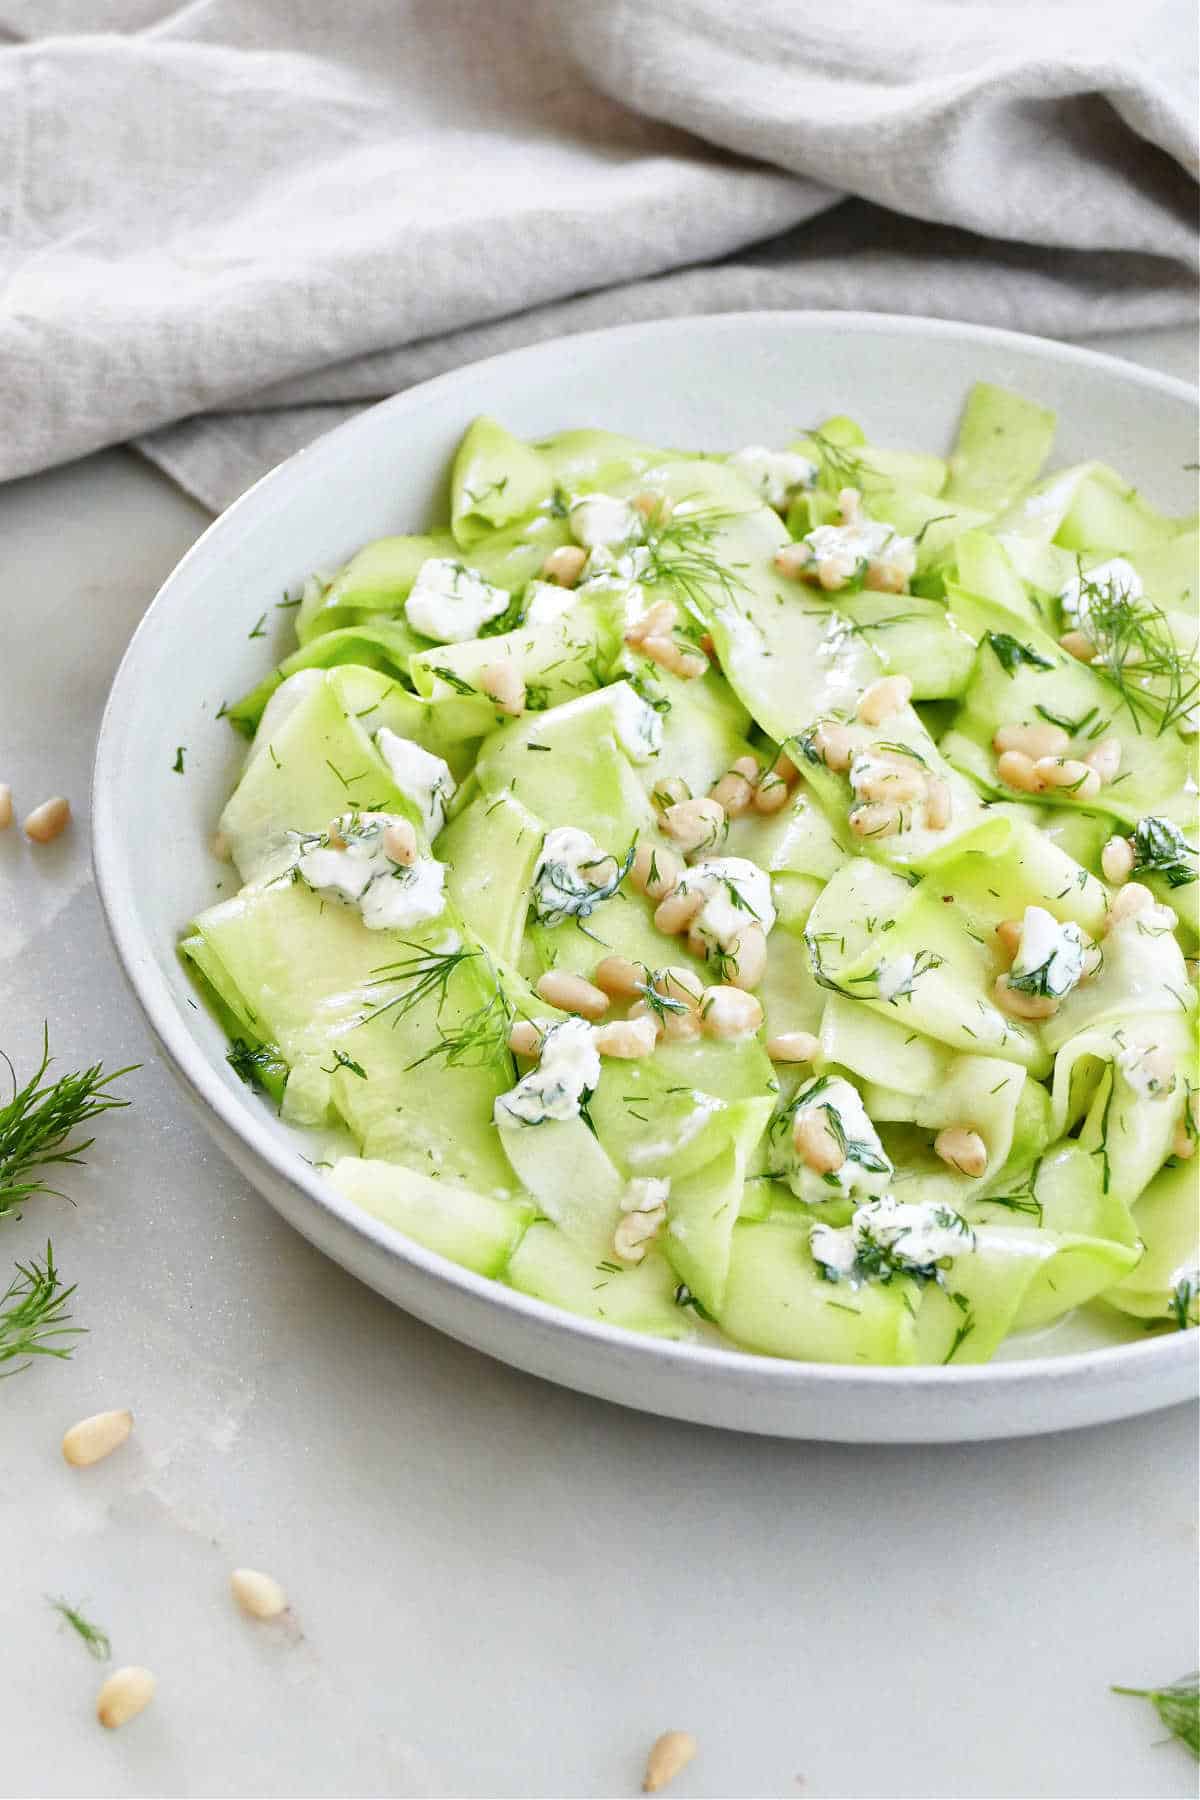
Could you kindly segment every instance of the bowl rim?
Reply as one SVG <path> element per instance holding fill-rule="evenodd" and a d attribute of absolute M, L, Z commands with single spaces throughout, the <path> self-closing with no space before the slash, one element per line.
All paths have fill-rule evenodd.
<path fill-rule="evenodd" d="M 548 339 L 460 366 L 364 408 L 267 472 L 210 523 L 166 577 L 134 630 L 113 678 L 97 737 L 91 794 L 93 868 L 102 911 L 119 962 L 162 1051 L 202 1111 L 210 1111 L 264 1174 L 297 1190 L 333 1224 L 467 1298 L 508 1312 L 536 1328 L 584 1341 L 598 1356 L 638 1357 L 664 1371 L 763 1386 L 773 1392 L 926 1390 L 934 1393 L 1096 1382 L 1177 1369 L 1194 1355 L 1188 1331 L 1049 1356 L 970 1365 L 845 1365 L 798 1361 L 730 1347 L 653 1337 L 581 1317 L 460 1266 L 363 1212 L 305 1163 L 299 1151 L 264 1129 L 248 1096 L 231 1089 L 189 1033 L 156 956 L 137 920 L 130 868 L 122 854 L 118 807 L 118 737 L 129 690 L 137 691 L 145 647 L 184 575 L 219 552 L 227 533 L 267 513 L 288 486 L 305 483 L 355 435 L 367 414 L 394 413 L 399 420 L 408 407 L 471 385 L 483 369 L 536 361 L 561 345 L 648 338 L 687 331 L 874 334 L 951 339 L 1012 350 L 1092 369 L 1197 406 L 1200 392 L 1176 378 L 1085 347 L 995 327 L 935 318 L 864 311 L 790 310 L 704 314 L 636 322 Z"/>

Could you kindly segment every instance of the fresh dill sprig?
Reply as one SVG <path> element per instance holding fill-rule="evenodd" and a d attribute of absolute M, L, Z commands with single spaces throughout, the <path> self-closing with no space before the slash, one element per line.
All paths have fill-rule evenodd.
<path fill-rule="evenodd" d="M 864 466 L 862 459 L 848 447 L 836 443 L 816 428 L 803 430 L 802 435 L 812 443 L 816 451 L 819 465 L 819 480 L 826 491 L 836 492 L 848 485 L 857 487 L 864 491 L 871 486 L 879 486 L 883 478 Z"/>
<path fill-rule="evenodd" d="M 1031 646 L 1006 633 L 989 631 L 985 634 L 987 642 L 1007 675 L 1014 679 L 1017 669 L 1023 665 L 1039 670 L 1048 671 L 1054 668 L 1054 663 Z"/>
<path fill-rule="evenodd" d="M 738 594 L 749 591 L 745 580 L 717 556 L 711 545 L 719 528 L 739 516 L 713 507 L 681 514 L 677 507 L 666 522 L 649 521 L 644 539 L 649 565 L 641 578 L 644 582 L 668 587 L 692 616 L 704 624 L 715 602 L 739 610 Z"/>
<path fill-rule="evenodd" d="M 1190 710 L 1200 688 L 1194 659 L 1179 648 L 1165 613 L 1144 599 L 1135 597 L 1115 581 L 1089 581 L 1081 570 L 1078 626 L 1096 653 L 1088 666 L 1118 692 L 1136 730 L 1141 732 L 1141 715 L 1157 720 L 1159 736 Z"/>
<path fill-rule="evenodd" d="M 126 1107 L 130 1102 L 108 1093 L 109 1086 L 141 1066 L 137 1064 L 106 1072 L 100 1062 L 52 1081 L 45 1079 L 51 1060 L 48 1048 L 48 1030 L 44 1026 L 42 1060 L 31 1078 L 20 1088 L 10 1059 L 0 1051 L 0 1057 L 8 1066 L 13 1091 L 9 1102 L 0 1109 L 0 1217 L 15 1210 L 34 1194 L 43 1193 L 64 1197 L 33 1172 L 56 1164 L 79 1165 L 95 1138 L 67 1143 L 75 1130 L 107 1111 Z"/>
<path fill-rule="evenodd" d="M 1114 1685 L 1111 1691 L 1117 1694 L 1142 1698 L 1150 1701 L 1166 1729 L 1190 1750 L 1195 1759 L 1200 1760 L 1200 1672 L 1194 1672 L 1163 1688 L 1142 1689 Z"/>
<path fill-rule="evenodd" d="M 54 1260 L 52 1245 L 48 1239 L 43 1262 L 33 1259 L 27 1264 L 16 1263 L 16 1271 L 0 1301 L 0 1363 L 25 1359 L 3 1373 L 6 1377 L 28 1367 L 33 1355 L 69 1359 L 76 1345 L 65 1341 L 81 1335 L 84 1328 L 69 1325 L 70 1314 L 65 1310 L 77 1288 L 62 1286 Z"/>
<path fill-rule="evenodd" d="M 515 1070 L 508 1044 L 514 1013 L 502 986 L 497 982 L 496 991 L 448 1032 L 438 1020 L 439 1041 L 406 1066 L 406 1072 L 434 1060 L 443 1060 L 447 1067 L 470 1067 L 493 1066 L 508 1076 Z"/>
<path fill-rule="evenodd" d="M 80 1607 L 70 1605 L 64 1599 L 46 1596 L 48 1603 L 77 1634 L 90 1654 L 98 1661 L 107 1661 L 111 1656 L 111 1644 L 106 1632 L 85 1617 Z"/>
<path fill-rule="evenodd" d="M 1136 861 L 1131 872 L 1134 877 L 1149 873 L 1160 873 L 1171 888 L 1188 885 L 1197 879 L 1196 869 L 1185 859 L 1196 857 L 1197 850 L 1187 843 L 1181 830 L 1169 819 L 1149 814 L 1138 823 L 1131 839 Z"/>
<path fill-rule="evenodd" d="M 432 995 L 436 995 L 438 1011 L 445 1005 L 450 981 L 461 964 L 479 956 L 482 952 L 461 947 L 446 951 L 436 951 L 409 940 L 400 940 L 415 954 L 398 962 L 374 968 L 369 986 L 385 986 L 397 981 L 406 983 L 402 992 L 376 1006 L 369 1016 L 374 1021 L 391 1011 L 396 1023 Z"/>

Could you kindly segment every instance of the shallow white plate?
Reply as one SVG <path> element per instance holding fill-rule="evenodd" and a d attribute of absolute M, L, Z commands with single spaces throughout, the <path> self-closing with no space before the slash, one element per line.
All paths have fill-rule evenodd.
<path fill-rule="evenodd" d="M 1181 512 L 1192 503 L 1185 464 L 1194 459 L 1196 395 L 1180 383 L 1089 352 L 995 330 L 866 314 L 772 313 L 640 324 L 531 347 L 442 377 L 367 411 L 274 471 L 224 514 L 188 553 L 154 600 L 120 667 L 101 728 L 95 772 L 94 838 L 97 881 L 118 955 L 160 1042 L 222 1147 L 283 1216 L 322 1250 L 406 1309 L 465 1342 L 556 1382 L 643 1409 L 733 1429 L 847 1441 L 954 1441 L 1041 1432 L 1122 1417 L 1181 1401 L 1196 1389 L 1196 1333 L 1156 1337 L 1088 1314 L 1005 1350 L 1004 1360 L 985 1367 L 892 1370 L 795 1364 L 715 1348 L 668 1344 L 582 1321 L 456 1267 L 353 1209 L 302 1159 L 312 1140 L 287 1128 L 230 1071 L 221 1032 L 195 1001 L 174 949 L 182 928 L 232 880 L 206 848 L 244 747 L 216 713 L 287 651 L 290 615 L 273 604 L 315 568 L 338 564 L 365 540 L 445 517 L 447 465 L 463 429 L 483 411 L 530 437 L 573 426 L 602 426 L 663 444 L 705 448 L 780 442 L 835 411 L 856 416 L 874 442 L 939 450 L 950 443 L 966 390 L 978 378 L 1013 386 L 1058 411 L 1057 463 L 1098 456 L 1114 463 L 1156 503 Z M 187 746 L 185 778 L 171 772 L 178 744 Z M 268 637 L 248 636 L 266 608 Z"/>

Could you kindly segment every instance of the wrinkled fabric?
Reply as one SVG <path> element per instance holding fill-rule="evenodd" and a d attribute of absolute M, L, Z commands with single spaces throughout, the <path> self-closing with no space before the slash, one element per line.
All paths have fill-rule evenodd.
<path fill-rule="evenodd" d="M 175 7 L 158 0 L 0 0 L 0 478 L 11 478 L 129 438 L 208 505 L 221 506 L 272 464 L 363 404 L 467 360 L 549 336 L 632 319 L 755 307 L 854 308 L 966 318 L 1062 336 L 1187 322 L 1196 304 L 1195 8 L 1178 0 L 991 0 L 855 0 L 838 10 L 782 0 L 358 0 L 201 0 Z"/>

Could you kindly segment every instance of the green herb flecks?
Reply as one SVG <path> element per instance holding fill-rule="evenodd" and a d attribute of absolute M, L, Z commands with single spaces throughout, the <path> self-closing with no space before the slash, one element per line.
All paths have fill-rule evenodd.
<path fill-rule="evenodd" d="M 1197 848 L 1188 844 L 1181 830 L 1170 819 L 1149 814 L 1139 822 L 1132 836 L 1135 861 L 1132 873 L 1134 877 L 1146 874 L 1161 874 L 1171 888 L 1188 885 L 1197 879 L 1197 870 L 1185 859 L 1197 857 Z"/>
<path fill-rule="evenodd" d="M 172 767 L 172 772 L 181 775 L 185 773 L 184 761 L 186 746 L 177 747 L 175 758 Z"/>
<path fill-rule="evenodd" d="M 738 514 L 711 508 L 684 512 L 685 500 L 678 502 L 669 519 L 661 524 L 652 519 L 646 527 L 645 548 L 649 559 L 643 582 L 667 587 L 691 615 L 703 624 L 715 606 L 740 610 L 738 595 L 749 591 L 745 580 L 718 557 L 712 545 L 721 527 L 738 518 Z"/>
<path fill-rule="evenodd" d="M 254 628 L 249 632 L 248 637 L 251 639 L 261 638 L 266 636 L 265 624 L 267 617 L 265 610 L 260 616 Z"/>
<path fill-rule="evenodd" d="M 1011 678 L 1015 678 L 1018 668 L 1024 665 L 1042 671 L 1052 670 L 1055 666 L 1054 661 L 1043 656 L 1031 646 L 1008 634 L 988 631 L 986 635 L 986 640 L 1007 675 Z"/>
<path fill-rule="evenodd" d="M 101 1114 L 130 1105 L 129 1101 L 110 1094 L 109 1087 L 141 1066 L 130 1065 L 115 1071 L 105 1071 L 100 1063 L 52 1081 L 45 1079 L 51 1060 L 48 1049 L 48 1034 L 44 1027 L 42 1058 L 33 1076 L 19 1089 L 11 1061 L 0 1051 L 0 1059 L 8 1065 L 13 1091 L 9 1102 L 0 1109 L 0 1216 L 13 1212 L 35 1193 L 60 1194 L 33 1172 L 54 1165 L 78 1165 L 95 1138 L 69 1143 L 72 1133 Z"/>
<path fill-rule="evenodd" d="M 1111 1691 L 1120 1695 L 1143 1698 L 1153 1705 L 1162 1723 L 1171 1734 L 1188 1748 L 1194 1757 L 1200 1760 L 1200 1672 L 1194 1672 L 1165 1687 L 1140 1689 L 1126 1686 L 1113 1686 Z"/>
<path fill-rule="evenodd" d="M 104 1630 L 86 1618 L 80 1607 L 70 1605 L 64 1599 L 47 1596 L 48 1604 L 78 1636 L 91 1656 L 98 1661 L 107 1661 L 111 1655 L 110 1638 Z"/>
<path fill-rule="evenodd" d="M 15 1264 L 15 1272 L 0 1300 L 0 1364 L 15 1362 L 17 1367 L 0 1370 L 0 1379 L 29 1367 L 33 1357 L 41 1355 L 67 1360 L 76 1348 L 74 1341 L 84 1330 L 69 1323 L 71 1316 L 66 1308 L 77 1288 L 63 1286 L 54 1261 L 52 1244 L 48 1239 L 44 1259 Z"/>

